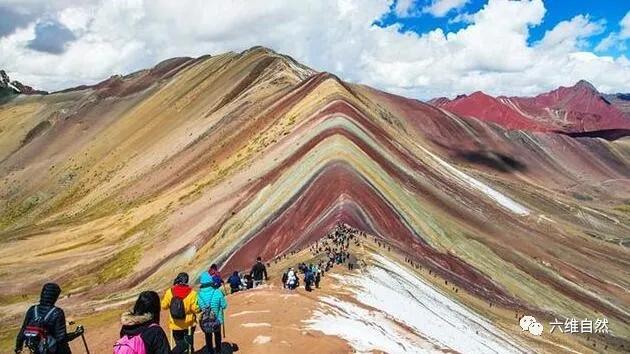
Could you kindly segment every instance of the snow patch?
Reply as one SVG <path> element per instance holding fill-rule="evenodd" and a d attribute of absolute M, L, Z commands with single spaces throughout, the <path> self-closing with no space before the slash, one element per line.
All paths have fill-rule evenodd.
<path fill-rule="evenodd" d="M 495 190 L 487 185 L 457 169 L 453 166 L 435 155 L 426 150 L 425 151 L 429 154 L 442 166 L 461 180 L 484 194 L 505 208 L 519 215 L 529 215 L 530 211 L 526 208 L 503 194 Z"/>
<path fill-rule="evenodd" d="M 230 315 L 230 317 L 238 317 L 243 315 L 252 314 L 265 313 L 269 313 L 272 311 L 268 310 L 261 310 L 253 311 L 248 310 L 244 311 L 236 313 Z"/>
<path fill-rule="evenodd" d="M 329 297 L 321 297 L 323 304 L 306 323 L 310 329 L 315 329 L 329 335 L 335 335 L 347 340 L 358 352 L 370 352 L 374 350 L 397 353 L 421 353 L 448 350 L 470 353 L 519 353 L 531 351 L 483 318 L 449 297 L 405 268 L 381 256 L 375 256 L 376 264 L 368 267 L 362 273 L 350 274 L 340 280 L 347 288 L 353 292 L 358 304 Z"/>
<path fill-rule="evenodd" d="M 244 323 L 240 325 L 243 327 L 249 328 L 266 327 L 271 327 L 271 324 L 269 323 Z"/>
<path fill-rule="evenodd" d="M 265 344 L 271 342 L 271 338 L 272 337 L 259 335 L 255 339 L 254 337 L 253 343 L 256 344 Z"/>

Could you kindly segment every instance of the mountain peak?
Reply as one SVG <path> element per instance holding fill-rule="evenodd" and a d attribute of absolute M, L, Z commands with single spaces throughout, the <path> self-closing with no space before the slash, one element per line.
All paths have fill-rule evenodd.
<path fill-rule="evenodd" d="M 577 88 L 584 88 L 591 91 L 596 92 L 598 92 L 594 85 L 593 85 L 589 82 L 585 80 L 580 80 L 572 87 Z"/>
<path fill-rule="evenodd" d="M 11 81 L 8 75 L 5 70 L 0 70 L 0 96 L 19 94 L 24 94 L 28 95 L 33 94 L 48 94 L 48 92 L 34 89 L 30 86 L 25 85 L 20 82 L 16 80 Z"/>

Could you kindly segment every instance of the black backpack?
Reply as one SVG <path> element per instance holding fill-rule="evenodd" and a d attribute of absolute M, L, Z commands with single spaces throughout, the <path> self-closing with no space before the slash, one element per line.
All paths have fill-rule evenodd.
<path fill-rule="evenodd" d="M 173 319 L 180 320 L 184 320 L 186 317 L 186 312 L 184 303 L 183 299 L 176 296 L 175 297 L 174 292 L 170 303 L 170 314 Z"/>
<path fill-rule="evenodd" d="M 44 317 L 39 316 L 37 304 L 34 308 L 34 316 L 26 325 L 22 334 L 23 336 L 26 347 L 29 348 L 32 353 L 37 354 L 44 354 L 56 351 L 56 342 L 53 336 L 49 336 L 48 330 L 50 326 L 47 322 L 49 318 L 56 309 L 56 307 L 52 307 L 46 314 Z"/>

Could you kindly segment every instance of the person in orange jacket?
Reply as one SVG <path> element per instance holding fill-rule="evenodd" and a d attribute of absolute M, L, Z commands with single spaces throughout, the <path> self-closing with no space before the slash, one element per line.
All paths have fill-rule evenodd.
<path fill-rule="evenodd" d="M 197 315 L 200 311 L 198 304 L 198 293 L 188 285 L 189 277 L 187 273 L 180 273 L 175 279 L 172 287 L 167 289 L 161 302 L 162 309 L 169 310 L 169 328 L 175 341 L 174 353 L 194 353 L 194 334 L 196 326 Z"/>

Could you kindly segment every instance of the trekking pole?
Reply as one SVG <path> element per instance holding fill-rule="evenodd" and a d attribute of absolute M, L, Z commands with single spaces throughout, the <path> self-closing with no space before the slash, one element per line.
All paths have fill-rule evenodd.
<path fill-rule="evenodd" d="M 222 325 L 223 329 L 223 335 L 224 339 L 226 337 L 225 322 L 225 318 L 223 308 L 221 311 L 222 313 L 223 321 Z"/>
<path fill-rule="evenodd" d="M 82 341 L 85 347 L 86 353 L 86 354 L 90 354 L 89 348 L 88 347 L 87 342 L 85 338 L 84 333 L 81 333 L 81 335 Z M 81 326 L 79 326 L 79 328 L 84 328 Z"/>

